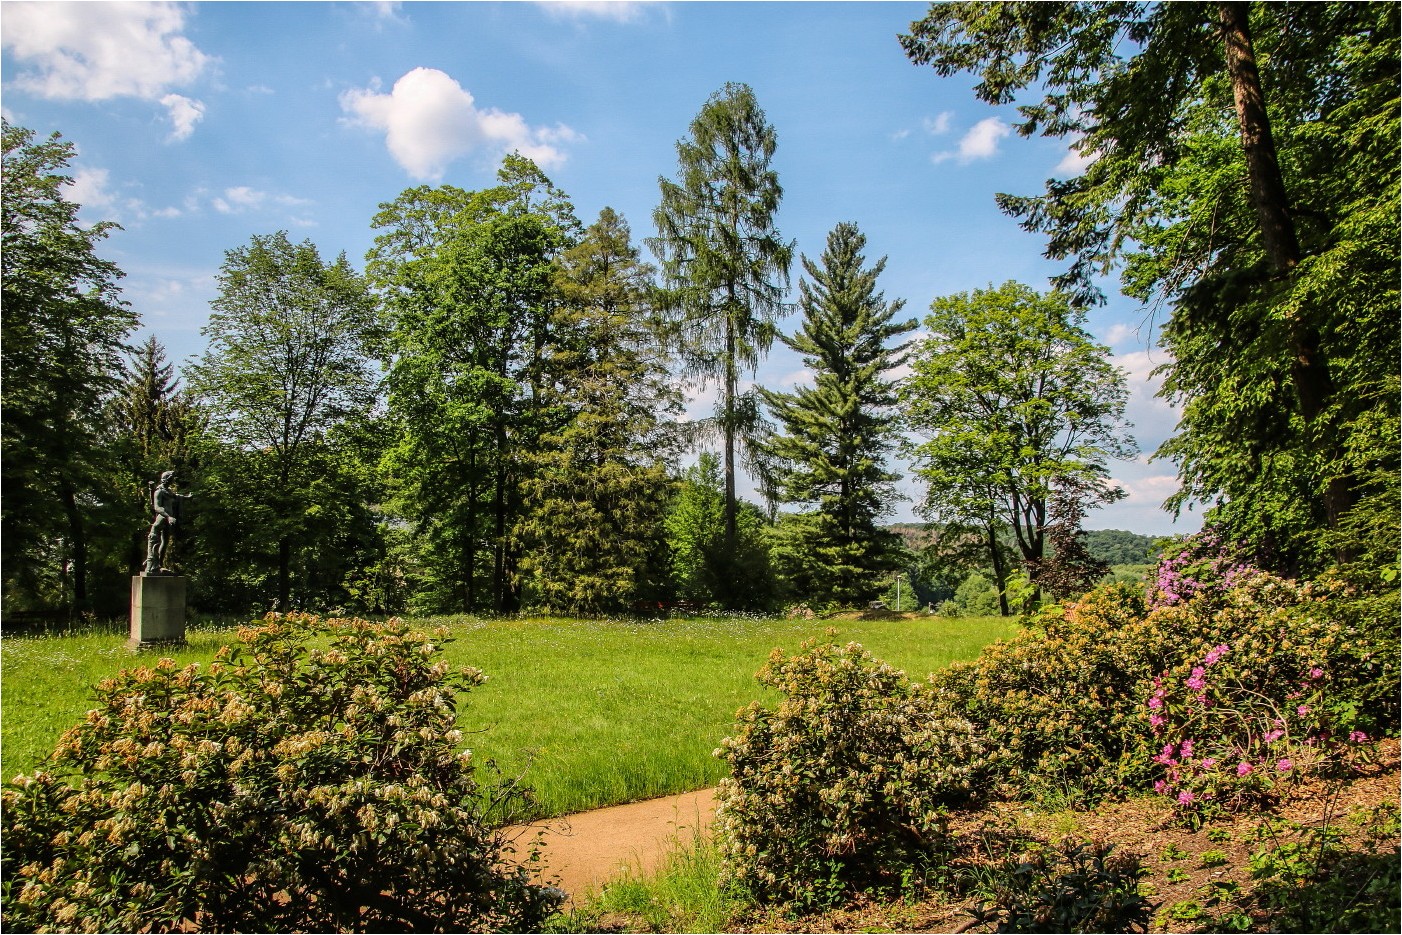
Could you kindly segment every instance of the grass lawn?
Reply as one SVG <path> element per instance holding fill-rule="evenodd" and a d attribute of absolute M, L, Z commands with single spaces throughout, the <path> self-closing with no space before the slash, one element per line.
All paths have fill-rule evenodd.
<path fill-rule="evenodd" d="M 996 618 L 813 621 L 744 618 L 698 618 L 657 621 L 586 621 L 537 618 L 490 620 L 452 616 L 421 621 L 449 626 L 456 640 L 445 649 L 451 663 L 480 667 L 490 680 L 467 696 L 458 716 L 466 744 L 484 758 L 495 758 L 508 774 L 524 774 L 548 813 L 560 814 L 704 787 L 722 778 L 724 767 L 711 753 L 731 729 L 736 709 L 765 695 L 752 677 L 774 647 L 796 652 L 802 641 L 835 627 L 838 641 L 859 641 L 879 657 L 917 677 L 953 661 L 974 658 L 985 644 L 1014 633 L 1015 622 Z M 140 661 L 124 648 L 125 632 L 4 638 L 0 643 L 1 768 L 5 778 L 35 769 L 65 729 L 80 719 L 91 703 L 90 687 L 102 678 Z M 192 629 L 188 648 L 168 654 L 181 663 L 210 661 L 219 646 L 234 639 L 233 629 Z"/>

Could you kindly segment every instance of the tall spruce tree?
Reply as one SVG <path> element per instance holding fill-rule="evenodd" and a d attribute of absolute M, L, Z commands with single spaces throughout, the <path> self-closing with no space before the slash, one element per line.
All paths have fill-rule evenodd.
<path fill-rule="evenodd" d="M 667 463 L 670 446 L 663 416 L 680 411 L 677 391 L 667 382 L 667 359 L 650 305 L 652 268 L 641 262 L 624 219 L 607 207 L 577 245 L 563 252 L 555 280 L 559 300 L 541 367 L 545 377 L 541 411 L 548 422 L 533 453 L 524 487 L 525 513 L 517 532 L 525 551 L 521 566 L 539 603 L 550 610 L 570 614 L 598 614 L 627 608 L 657 577 L 668 485 Z"/>
<path fill-rule="evenodd" d="M 794 243 L 783 241 L 774 223 L 783 190 L 770 163 L 776 148 L 776 135 L 748 85 L 730 83 L 710 97 L 691 124 L 690 135 L 676 144 L 679 164 L 677 180 L 660 179 L 661 201 L 653 216 L 659 235 L 649 243 L 659 260 L 674 316 L 674 334 L 683 364 L 690 374 L 718 381 L 721 392 L 713 424 L 722 437 L 724 457 L 725 537 L 732 550 L 738 541 L 736 482 L 737 451 L 757 424 L 759 411 L 757 394 L 741 394 L 740 383 L 745 371 L 753 373 L 777 332 L 776 321 L 787 311 L 782 301 L 787 285 Z"/>
<path fill-rule="evenodd" d="M 785 344 L 802 355 L 806 365 L 814 371 L 814 385 L 791 394 L 762 390 L 763 397 L 783 430 L 764 445 L 778 465 L 777 485 L 783 501 L 817 507 L 812 521 L 790 525 L 800 542 L 791 552 L 808 556 L 812 567 L 806 578 L 815 592 L 807 597 L 819 602 L 849 605 L 869 599 L 884 588 L 884 575 L 895 567 L 898 536 L 878 528 L 877 520 L 890 511 L 898 475 L 887 470 L 885 458 L 896 440 L 894 382 L 888 374 L 903 362 L 905 345 L 890 348 L 889 341 L 915 329 L 916 320 L 895 321 L 904 301 L 887 302 L 875 286 L 886 262 L 885 257 L 864 269 L 866 239 L 854 223 L 840 223 L 829 233 L 820 266 L 805 256 L 801 260 L 808 277 L 800 282 L 801 326 L 792 337 L 780 336 Z"/>

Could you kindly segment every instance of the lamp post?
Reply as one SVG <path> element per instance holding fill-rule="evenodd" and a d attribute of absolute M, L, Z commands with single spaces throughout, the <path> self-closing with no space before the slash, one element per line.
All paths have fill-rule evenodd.
<path fill-rule="evenodd" d="M 901 593 L 901 581 L 904 576 L 904 572 L 897 572 L 895 576 L 896 594 L 896 604 L 895 609 L 898 613 L 902 610 Z"/>

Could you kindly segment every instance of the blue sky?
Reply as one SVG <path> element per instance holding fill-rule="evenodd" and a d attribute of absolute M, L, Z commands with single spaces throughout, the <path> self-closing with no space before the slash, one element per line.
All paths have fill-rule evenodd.
<path fill-rule="evenodd" d="M 935 297 L 1016 279 L 1042 289 L 1058 266 L 1042 258 L 1042 241 L 996 210 L 995 192 L 1038 193 L 1048 177 L 1075 173 L 1077 157 L 1060 141 L 1020 138 L 1008 128 L 1015 111 L 978 103 L 967 77 L 943 78 L 907 62 L 895 38 L 927 9 L 923 3 L 456 3 L 5 3 L 0 8 L 4 113 L 11 122 L 45 134 L 57 130 L 78 147 L 71 198 L 84 205 L 84 220 L 115 219 L 124 226 L 102 248 L 126 272 L 125 297 L 178 364 L 198 353 L 223 252 L 278 229 L 315 243 L 327 259 L 343 251 L 359 267 L 374 238 L 370 222 L 378 206 L 412 185 L 446 183 L 470 189 L 490 185 L 501 155 L 515 148 L 536 159 L 589 223 L 605 205 L 623 213 L 638 242 L 651 234 L 658 178 L 676 171 L 675 144 L 708 96 L 729 81 L 749 83 L 779 136 L 775 162 L 785 194 L 777 226 L 812 258 L 838 221 L 855 221 L 868 237 L 868 260 L 889 257 L 881 288 L 918 317 Z M 1175 418 L 1148 374 L 1165 356 L 1154 347 L 1150 312 L 1117 295 L 1091 315 L 1090 328 L 1130 376 L 1133 432 L 1147 454 L 1172 432 Z M 1196 530 L 1197 513 L 1174 522 L 1158 506 L 1176 487 L 1173 465 L 1141 458 L 1113 470 L 1129 497 L 1088 517 L 1087 526 L 1160 534 Z M 801 361 L 777 345 L 756 376 L 767 387 L 790 385 L 803 378 Z M 711 391 L 697 390 L 691 409 L 703 412 Z M 908 501 L 892 519 L 916 518 Z"/>

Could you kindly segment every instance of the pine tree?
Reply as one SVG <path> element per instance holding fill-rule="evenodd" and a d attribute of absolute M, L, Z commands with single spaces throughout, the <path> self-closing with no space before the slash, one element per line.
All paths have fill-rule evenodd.
<path fill-rule="evenodd" d="M 675 334 L 684 364 L 690 374 L 720 381 L 721 395 L 713 423 L 724 439 L 725 537 L 732 550 L 738 542 L 737 449 L 755 425 L 759 407 L 753 394 L 742 394 L 739 385 L 744 369 L 754 370 L 776 335 L 775 321 L 786 311 L 781 299 L 788 286 L 793 243 L 783 241 L 773 223 L 783 191 L 770 164 L 777 140 L 748 85 L 730 83 L 710 97 L 691 125 L 689 137 L 677 142 L 679 169 L 677 181 L 660 179 L 661 201 L 653 216 L 660 235 L 649 243 L 660 262 L 675 318 Z"/>
<path fill-rule="evenodd" d="M 578 245 L 563 252 L 556 281 L 560 302 L 551 322 L 551 336 L 543 361 L 542 418 L 551 423 L 528 460 L 524 518 L 517 531 L 526 552 L 521 565 L 539 602 L 554 612 L 589 615 L 625 609 L 648 587 L 655 565 L 668 483 L 666 459 L 669 447 L 662 415 L 679 410 L 676 391 L 666 383 L 666 358 L 650 310 L 652 268 L 640 262 L 625 220 L 606 207 Z"/>
<path fill-rule="evenodd" d="M 915 329 L 915 320 L 894 321 L 904 302 L 887 302 L 875 288 L 886 258 L 864 269 L 865 238 L 854 224 L 841 223 L 830 234 L 819 266 L 805 256 L 801 260 L 808 277 L 799 284 L 803 323 L 794 336 L 781 338 L 815 372 L 814 385 L 790 394 L 763 390 L 764 399 L 783 430 L 764 445 L 779 465 L 778 487 L 785 502 L 816 505 L 815 521 L 790 525 L 805 547 L 793 551 L 811 556 L 810 579 L 815 590 L 810 599 L 849 605 L 869 598 L 884 586 L 884 574 L 891 569 L 896 537 L 877 528 L 877 520 L 888 511 L 898 476 L 885 469 L 884 457 L 894 443 L 894 383 L 888 374 L 904 360 L 904 346 L 887 347 L 889 341 Z"/>

